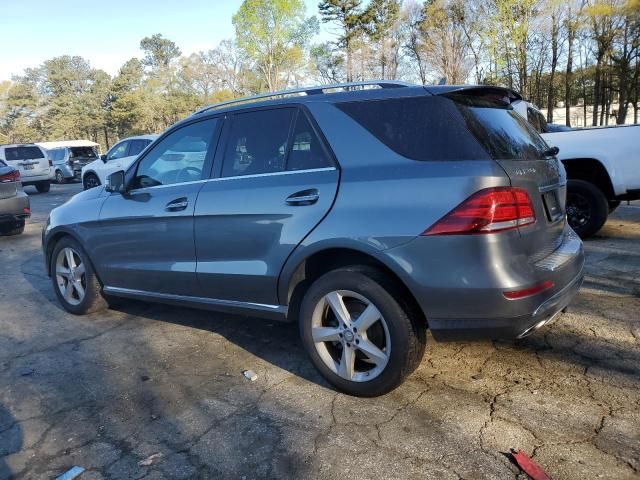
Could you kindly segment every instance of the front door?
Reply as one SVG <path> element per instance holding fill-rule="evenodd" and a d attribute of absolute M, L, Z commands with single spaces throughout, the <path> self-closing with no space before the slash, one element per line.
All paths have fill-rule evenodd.
<path fill-rule="evenodd" d="M 96 267 L 105 286 L 151 292 L 195 296 L 199 294 L 195 271 L 196 262 L 193 229 L 193 215 L 198 193 L 202 186 L 202 180 L 208 176 L 218 134 L 219 121 L 215 118 L 188 124 L 169 133 L 144 155 L 134 167 L 135 173 L 129 190 L 126 194 L 112 193 L 105 202 L 101 211 L 99 234 L 94 236 Z"/>
<path fill-rule="evenodd" d="M 282 267 L 290 253 L 321 220 L 330 209 L 337 191 L 339 172 L 309 119 L 303 111 L 288 107 L 233 114 L 226 138 L 224 150 L 216 158 L 218 177 L 206 183 L 200 193 L 195 212 L 195 232 L 197 255 L 197 275 L 205 296 L 214 299 L 277 305 L 277 281 Z"/>

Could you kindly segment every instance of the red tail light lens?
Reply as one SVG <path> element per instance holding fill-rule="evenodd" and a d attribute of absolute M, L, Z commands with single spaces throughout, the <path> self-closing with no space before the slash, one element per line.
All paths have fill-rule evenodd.
<path fill-rule="evenodd" d="M 478 191 L 426 230 L 422 235 L 452 235 L 493 233 L 512 229 L 535 223 L 536 219 L 533 205 L 530 197 L 526 190 L 513 187 L 494 187 Z"/>
<path fill-rule="evenodd" d="M 15 170 L 0 176 L 0 183 L 4 183 L 13 182 L 19 181 L 20 177 L 20 175 L 19 171 Z"/>
<path fill-rule="evenodd" d="M 551 281 L 546 281 L 529 288 L 516 291 L 503 292 L 504 297 L 508 299 L 518 299 L 534 295 L 543 291 L 554 287 L 554 283 Z"/>

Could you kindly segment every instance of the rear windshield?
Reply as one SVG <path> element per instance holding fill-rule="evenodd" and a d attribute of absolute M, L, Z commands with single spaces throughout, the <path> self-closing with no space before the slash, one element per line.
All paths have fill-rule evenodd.
<path fill-rule="evenodd" d="M 507 159 L 539 159 L 548 147 L 539 135 L 516 113 L 509 106 L 496 101 L 483 100 L 476 97 L 467 97 L 461 95 L 431 96 L 352 102 L 341 103 L 337 106 L 370 132 L 379 140 L 397 153 L 411 159 L 425 161 Z"/>
<path fill-rule="evenodd" d="M 71 148 L 70 149 L 71 153 L 70 157 L 76 157 L 95 158 L 97 157 L 96 153 L 92 147 L 73 147 Z"/>
<path fill-rule="evenodd" d="M 5 148 L 5 154 L 6 160 L 11 161 L 31 159 L 40 159 L 45 157 L 42 152 L 37 146 L 21 146 L 19 147 L 9 147 Z"/>

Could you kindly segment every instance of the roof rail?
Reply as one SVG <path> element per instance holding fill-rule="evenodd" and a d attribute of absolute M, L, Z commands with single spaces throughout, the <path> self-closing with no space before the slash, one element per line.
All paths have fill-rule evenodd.
<path fill-rule="evenodd" d="M 270 98 L 304 94 L 308 96 L 315 95 L 324 94 L 326 90 L 333 90 L 342 89 L 346 90 L 369 86 L 378 86 L 382 88 L 396 88 L 416 86 L 410 83 L 399 81 L 376 80 L 378 81 L 367 81 L 322 85 L 277 91 L 239 98 L 210 105 L 194 112 L 194 115 L 200 114 L 207 111 L 235 104 Z"/>

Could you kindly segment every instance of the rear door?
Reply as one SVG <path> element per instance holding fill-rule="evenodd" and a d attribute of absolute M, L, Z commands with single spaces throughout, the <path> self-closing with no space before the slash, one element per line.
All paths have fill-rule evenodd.
<path fill-rule="evenodd" d="M 31 177 L 47 175 L 50 173 L 49 161 L 40 148 L 34 145 L 17 146 L 5 147 L 4 155 L 8 164 L 13 166 L 19 170 L 23 181 L 27 181 Z"/>
<path fill-rule="evenodd" d="M 339 173 L 314 124 L 304 111 L 289 107 L 250 111 L 231 115 L 227 121 L 224 147 L 216 158 L 214 178 L 205 184 L 199 195 L 195 211 L 195 234 L 197 257 L 197 276 L 205 296 L 214 299 L 277 305 L 277 280 L 283 265 L 292 251 L 322 219 L 330 209 L 337 192 Z"/>
<path fill-rule="evenodd" d="M 451 96 L 464 116 L 468 128 L 494 160 L 498 162 L 510 178 L 512 186 L 525 189 L 533 202 L 536 215 L 536 223 L 519 229 L 529 255 L 535 258 L 552 252 L 561 242 L 566 220 L 566 174 L 563 167 L 555 156 L 551 156 L 548 145 L 529 123 L 509 106 L 480 98 Z"/>

